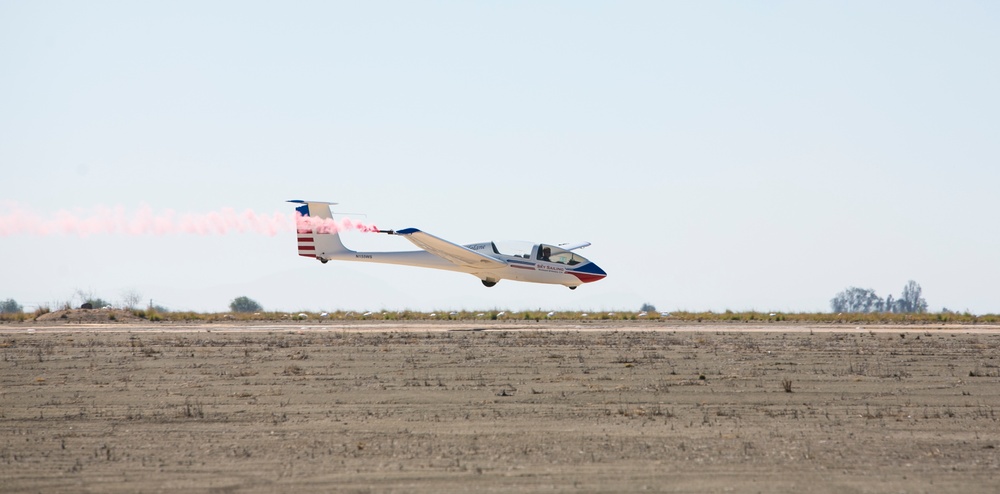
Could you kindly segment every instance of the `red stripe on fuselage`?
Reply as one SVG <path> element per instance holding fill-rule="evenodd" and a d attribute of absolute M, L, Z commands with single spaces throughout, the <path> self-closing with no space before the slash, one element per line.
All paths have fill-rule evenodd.
<path fill-rule="evenodd" d="M 606 277 L 606 275 L 599 275 L 588 273 L 574 272 L 570 272 L 570 274 L 574 275 L 584 283 L 588 283 L 600 280 Z"/>

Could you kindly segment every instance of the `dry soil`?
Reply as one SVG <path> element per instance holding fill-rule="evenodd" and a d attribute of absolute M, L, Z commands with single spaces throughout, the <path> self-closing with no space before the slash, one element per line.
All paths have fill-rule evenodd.
<path fill-rule="evenodd" d="M 489 323 L 428 324 L 310 325 L 7 324 L 0 328 L 0 492 L 274 492 L 278 491 L 397 492 L 596 492 L 603 491 L 730 492 L 997 492 L 1000 481 L 1000 424 L 996 413 L 1000 402 L 1000 330 L 995 328 L 784 326 L 673 326 L 665 324 Z"/>

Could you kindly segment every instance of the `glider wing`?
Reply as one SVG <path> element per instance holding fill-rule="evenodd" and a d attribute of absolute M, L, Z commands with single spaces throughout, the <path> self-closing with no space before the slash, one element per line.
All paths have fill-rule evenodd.
<path fill-rule="evenodd" d="M 568 251 L 571 251 L 577 249 L 584 248 L 592 244 L 589 242 L 579 242 L 581 243 L 569 244 L 559 244 L 559 248 L 560 247 Z"/>
<path fill-rule="evenodd" d="M 394 231 L 396 235 L 402 236 L 420 248 L 460 266 L 490 269 L 502 268 L 508 266 L 504 261 L 445 240 L 415 228 Z"/>

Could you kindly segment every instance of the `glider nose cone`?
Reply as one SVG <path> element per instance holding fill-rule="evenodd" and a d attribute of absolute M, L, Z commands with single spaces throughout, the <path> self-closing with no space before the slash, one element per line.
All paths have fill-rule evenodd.
<path fill-rule="evenodd" d="M 588 283 L 600 280 L 606 277 L 607 273 L 601 268 L 594 263 L 591 262 L 578 269 L 574 274 L 584 283 Z"/>
<path fill-rule="evenodd" d="M 600 277 L 592 281 L 597 281 L 598 279 L 602 279 L 607 276 L 607 273 L 601 268 L 595 264 L 592 263 L 593 270 L 595 275 L 599 276 Z"/>

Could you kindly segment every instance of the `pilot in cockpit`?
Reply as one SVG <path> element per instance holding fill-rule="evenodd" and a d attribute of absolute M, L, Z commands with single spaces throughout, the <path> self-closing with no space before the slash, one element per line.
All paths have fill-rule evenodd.
<path fill-rule="evenodd" d="M 550 261 L 550 259 L 551 249 L 548 247 L 542 247 L 539 254 L 539 260 L 548 261 L 546 262 Z"/>

